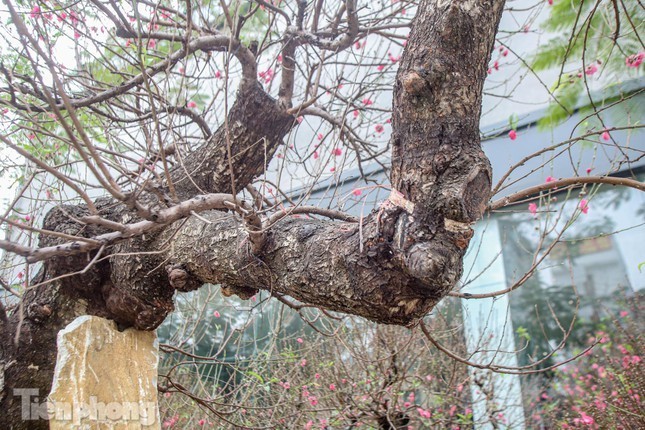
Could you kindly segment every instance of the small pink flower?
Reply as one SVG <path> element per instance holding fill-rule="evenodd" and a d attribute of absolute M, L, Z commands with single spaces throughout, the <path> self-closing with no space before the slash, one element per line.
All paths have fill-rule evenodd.
<path fill-rule="evenodd" d="M 586 173 L 589 174 L 590 174 L 593 169 L 590 167 L 586 169 Z"/>
<path fill-rule="evenodd" d="M 359 114 L 359 111 L 358 110 L 354 110 L 353 112 L 353 116 L 354 118 L 358 118 Z"/>
<path fill-rule="evenodd" d="M 303 122 L 304 118 L 302 116 L 298 116 L 300 117 L 297 117 L 296 122 L 297 120 L 298 124 L 301 124 Z"/>
<path fill-rule="evenodd" d="M 30 13 L 30 17 L 36 19 L 39 15 L 41 11 L 40 7 L 36 5 L 36 6 L 33 7 Z"/>
<path fill-rule="evenodd" d="M 373 101 L 372 100 L 368 98 L 364 98 L 362 101 L 362 103 L 366 106 L 372 105 L 373 103 Z"/>
<path fill-rule="evenodd" d="M 309 420 L 306 424 L 304 428 L 306 429 L 304 430 L 311 430 L 313 428 L 314 422 L 311 420 Z"/>
<path fill-rule="evenodd" d="M 385 130 L 384 129 L 383 125 L 379 124 L 378 124 L 376 125 L 375 126 L 375 130 L 377 133 L 381 133 Z"/>
<path fill-rule="evenodd" d="M 645 58 L 645 52 L 639 52 L 641 53 L 634 54 L 627 57 L 626 58 L 625 62 L 627 66 L 627 67 L 636 68 L 640 66 L 644 60 Z"/>
<path fill-rule="evenodd" d="M 312 406 L 316 406 L 318 403 L 318 401 L 316 397 L 314 396 L 310 396 L 308 399 L 311 405 Z"/>
<path fill-rule="evenodd" d="M 548 0 L 548 4 L 551 5 L 553 5 L 553 0 Z"/>
<path fill-rule="evenodd" d="M 302 338 L 297 338 L 297 342 L 302 344 L 304 341 Z"/>
<path fill-rule="evenodd" d="M 598 68 L 596 64 L 592 64 L 588 66 L 585 71 L 585 74 L 590 76 L 594 74 L 598 71 Z"/>
<path fill-rule="evenodd" d="M 332 391 L 335 391 L 336 389 L 335 383 L 334 385 L 333 383 L 329 385 L 329 389 Z"/>
<path fill-rule="evenodd" d="M 318 373 L 317 373 L 314 375 L 315 379 L 320 379 L 321 377 L 322 376 Z"/>
<path fill-rule="evenodd" d="M 421 417 L 426 418 L 431 418 L 432 413 L 419 407 L 418 406 L 417 411 Z"/>
<path fill-rule="evenodd" d="M 220 79 L 222 76 L 221 72 L 218 69 L 215 73 L 215 78 Z"/>
<path fill-rule="evenodd" d="M 515 140 L 517 138 L 517 134 L 515 130 L 510 130 L 508 134 L 508 136 L 511 140 Z"/>
<path fill-rule="evenodd" d="M 620 312 L 620 317 L 624 317 L 623 318 L 629 315 L 629 312 L 628 311 L 624 311 L 624 310 Z"/>
<path fill-rule="evenodd" d="M 204 426 L 206 424 L 206 420 L 205 419 L 201 419 L 198 421 L 198 425 L 200 426 Z"/>
<path fill-rule="evenodd" d="M 404 405 L 405 408 L 409 408 L 411 405 L 411 403 L 409 402 L 405 402 Z"/>
<path fill-rule="evenodd" d="M 214 311 L 213 315 L 215 318 L 219 318 L 220 317 L 220 313 L 218 311 Z"/>
<path fill-rule="evenodd" d="M 333 155 L 336 156 L 341 156 L 342 154 L 342 149 L 340 148 L 335 148 L 332 152 Z"/>
<path fill-rule="evenodd" d="M 305 367 L 307 365 L 307 361 L 306 359 L 302 359 L 300 362 L 300 366 L 303 367 Z"/>
<path fill-rule="evenodd" d="M 609 132 L 605 131 L 601 134 L 601 138 L 606 141 L 608 141 L 610 140 L 610 136 Z"/>
<path fill-rule="evenodd" d="M 334 173 L 336 169 L 335 168 L 335 167 L 332 167 L 328 170 L 333 173 L 333 171 Z"/>
<path fill-rule="evenodd" d="M 323 138 L 323 134 L 322 133 L 318 133 L 317 135 L 317 139 L 320 140 L 324 139 Z"/>
<path fill-rule="evenodd" d="M 285 382 L 281 383 L 282 386 L 285 390 L 289 390 L 290 388 L 290 383 L 288 382 Z"/>
<path fill-rule="evenodd" d="M 582 199 L 580 202 L 579 206 L 582 213 L 587 214 L 589 209 L 588 202 L 586 199 Z"/>
<path fill-rule="evenodd" d="M 385 66 L 386 65 L 382 65 L 382 64 L 378 66 L 377 65 L 377 69 L 379 72 L 384 70 Z"/>
<path fill-rule="evenodd" d="M 30 215 L 26 215 L 25 217 L 25 221 L 29 222 L 31 219 Z"/>
<path fill-rule="evenodd" d="M 352 191 L 352 194 L 355 196 L 359 196 L 363 193 L 362 192 L 360 189 L 356 189 Z"/>
<path fill-rule="evenodd" d="M 314 159 L 318 159 L 319 158 L 319 154 L 318 151 L 314 151 L 313 156 Z"/>
<path fill-rule="evenodd" d="M 535 217 L 537 216 L 537 211 L 538 207 L 537 204 L 533 203 L 529 203 L 528 208 L 529 212 Z"/>
<path fill-rule="evenodd" d="M 193 101 L 189 101 L 186 106 L 188 107 L 186 108 L 196 108 L 197 106 L 196 102 Z"/>
<path fill-rule="evenodd" d="M 148 48 L 150 49 L 154 49 L 156 46 L 156 41 L 152 39 L 150 40 L 149 40 L 148 44 Z"/>
<path fill-rule="evenodd" d="M 594 424 L 594 418 L 588 415 L 583 412 L 581 412 L 581 419 L 582 423 L 586 425 L 590 425 Z"/>
<path fill-rule="evenodd" d="M 557 180 L 557 179 L 551 176 L 548 176 L 545 181 L 547 183 L 553 182 Z"/>

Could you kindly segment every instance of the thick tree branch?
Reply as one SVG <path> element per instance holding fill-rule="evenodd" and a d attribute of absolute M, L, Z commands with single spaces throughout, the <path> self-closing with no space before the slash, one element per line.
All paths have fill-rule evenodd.
<path fill-rule="evenodd" d="M 24 256 L 29 264 L 57 257 L 86 253 L 104 246 L 110 246 L 130 238 L 147 234 L 161 229 L 178 220 L 189 217 L 195 212 L 201 212 L 216 209 L 229 209 L 239 211 L 242 216 L 247 217 L 252 216 L 253 210 L 246 202 L 237 200 L 230 194 L 210 194 L 196 197 L 166 209 L 157 211 L 152 215 L 153 221 L 146 220 L 128 224 L 117 223 L 94 216 L 80 217 L 79 221 L 83 223 L 100 225 L 110 228 L 114 228 L 116 231 L 95 236 L 76 241 L 58 244 L 53 246 L 37 248 L 31 248 L 0 239 L 0 248 Z M 261 224 L 253 217 L 252 226 L 256 229 L 261 229 Z"/>

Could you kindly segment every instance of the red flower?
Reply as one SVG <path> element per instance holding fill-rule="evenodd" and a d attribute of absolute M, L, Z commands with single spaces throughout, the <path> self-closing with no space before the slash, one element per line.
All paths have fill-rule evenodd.
<path fill-rule="evenodd" d="M 587 214 L 589 209 L 588 202 L 586 199 L 582 199 L 580 202 L 579 206 L 582 213 Z"/>
<path fill-rule="evenodd" d="M 383 125 L 379 124 L 377 124 L 376 126 L 375 124 L 375 129 L 377 133 L 381 133 L 385 130 L 384 129 Z"/>
<path fill-rule="evenodd" d="M 192 101 L 189 101 L 186 106 L 189 108 L 196 108 L 197 106 L 196 102 Z"/>
<path fill-rule="evenodd" d="M 508 134 L 508 136 L 511 140 L 515 140 L 517 138 L 517 134 L 515 130 L 510 130 Z"/>

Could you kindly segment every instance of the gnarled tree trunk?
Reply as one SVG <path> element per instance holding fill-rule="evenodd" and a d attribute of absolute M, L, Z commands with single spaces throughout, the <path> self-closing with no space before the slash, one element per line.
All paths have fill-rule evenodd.
<path fill-rule="evenodd" d="M 411 325 L 420 319 L 458 282 L 462 271 L 462 259 L 472 234 L 470 225 L 480 217 L 490 194 L 491 169 L 479 143 L 479 120 L 483 82 L 504 2 L 500 0 L 473 0 L 459 1 L 421 0 L 394 87 L 392 154 L 392 197 L 359 223 L 286 218 L 269 228 L 260 251 L 251 248 L 248 232 L 236 216 L 216 210 L 200 214 L 211 223 L 192 217 L 161 227 L 153 234 L 128 240 L 101 251 L 112 256 L 99 262 L 82 275 L 53 280 L 60 275 L 84 268 L 95 252 L 48 259 L 33 282 L 53 281 L 26 293 L 22 306 L 1 322 L 0 371 L 5 375 L 2 388 L 0 428 L 46 428 L 46 424 L 20 421 L 20 400 L 11 393 L 14 388 L 39 388 L 43 396 L 49 391 L 56 353 L 55 334 L 78 315 L 91 314 L 114 319 L 121 325 L 148 330 L 156 328 L 173 308 L 174 290 L 188 291 L 207 283 L 220 283 L 226 292 L 247 298 L 261 289 L 334 311 L 358 315 L 381 323 Z M 161 207 L 208 193 L 231 193 L 231 167 L 237 192 L 260 174 L 296 120 L 255 83 L 243 85 L 228 115 L 228 128 L 222 127 L 171 174 L 176 195 L 167 190 L 144 197 L 149 205 Z M 78 217 L 88 214 L 84 207 L 68 207 L 50 212 L 44 227 L 90 237 L 105 233 L 101 228 L 78 224 L 66 215 L 71 213 Z M 116 222 L 132 222 L 137 219 L 127 207 L 106 200 L 96 203 L 104 216 Z M 227 141 L 231 143 L 232 159 L 228 157 Z"/>

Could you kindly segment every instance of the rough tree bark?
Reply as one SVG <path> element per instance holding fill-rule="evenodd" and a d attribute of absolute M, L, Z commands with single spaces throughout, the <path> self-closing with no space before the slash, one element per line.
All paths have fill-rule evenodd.
<path fill-rule="evenodd" d="M 261 251 L 252 252 L 248 231 L 234 212 L 211 211 L 200 214 L 212 223 L 192 216 L 161 227 L 153 234 L 130 239 L 101 251 L 108 256 L 83 274 L 55 280 L 59 276 L 85 267 L 97 250 L 46 260 L 32 283 L 54 280 L 25 294 L 22 306 L 1 321 L 0 360 L 1 428 L 46 428 L 48 424 L 20 421 L 20 399 L 11 395 L 14 388 L 40 388 L 42 395 L 49 392 L 56 353 L 55 338 L 58 331 L 79 315 L 92 314 L 114 319 L 121 325 L 148 330 L 156 328 L 173 308 L 174 290 L 188 291 L 207 283 L 220 283 L 226 293 L 248 298 L 261 289 L 334 311 L 358 315 L 380 323 L 412 325 L 450 291 L 460 278 L 463 256 L 473 233 L 469 226 L 481 216 L 490 193 L 491 169 L 479 143 L 479 119 L 483 84 L 504 0 L 423 0 L 420 4 L 394 86 L 392 152 L 392 197 L 359 223 L 285 218 L 268 228 Z M 171 172 L 176 194 L 151 193 L 143 198 L 149 206 L 161 208 L 205 193 L 231 193 L 231 166 L 237 192 L 262 172 L 296 119 L 285 112 L 287 107 L 270 97 L 255 83 L 245 82 L 228 115 L 228 130 L 223 127 L 182 163 L 187 167 Z M 83 206 L 53 209 L 43 227 L 88 237 L 106 233 L 106 229 L 73 221 L 89 213 Z M 104 217 L 128 224 L 138 219 L 127 207 L 105 199 L 96 203 Z M 230 140 L 233 157 L 229 163 L 226 144 Z M 43 237 L 41 246 L 55 245 L 53 240 Z"/>

